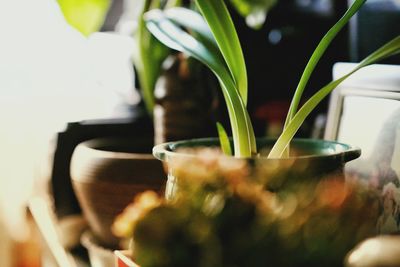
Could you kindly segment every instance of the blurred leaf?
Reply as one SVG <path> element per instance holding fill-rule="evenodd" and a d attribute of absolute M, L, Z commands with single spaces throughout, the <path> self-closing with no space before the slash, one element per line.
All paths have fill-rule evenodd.
<path fill-rule="evenodd" d="M 250 14 L 255 10 L 261 9 L 266 10 L 268 10 L 275 4 L 276 0 L 230 0 L 233 5 L 238 11 L 238 12 L 244 16 L 246 16 Z"/>
<path fill-rule="evenodd" d="M 165 9 L 167 9 L 175 7 L 182 6 L 182 2 L 184 1 L 181 0 L 167 0 L 165 7 Z"/>
<path fill-rule="evenodd" d="M 276 0 L 231 0 L 232 4 L 242 16 L 246 17 L 246 21 L 249 26 L 253 28 L 260 28 L 265 21 L 267 12 L 276 4 Z"/>
<path fill-rule="evenodd" d="M 229 139 L 227 134 L 224 128 L 221 123 L 217 122 L 217 128 L 220 142 L 221 148 L 224 154 L 230 156 L 232 155 L 232 152 Z"/>
<path fill-rule="evenodd" d="M 99 30 L 103 24 L 108 11 L 111 4 L 111 0 L 57 0 L 63 13 L 65 18 L 69 24 L 78 30 L 86 36 L 90 35 L 90 34 Z"/>
<path fill-rule="evenodd" d="M 165 10 L 182 5 L 182 0 L 176 0 L 163 1 L 159 0 L 134 0 L 140 10 L 138 20 L 138 27 L 135 34 L 136 46 L 135 44 L 133 56 L 134 64 L 138 74 L 138 77 L 144 102 L 149 115 L 153 115 L 154 101 L 154 90 L 156 82 L 162 71 L 162 64 L 165 59 L 169 55 L 170 49 L 163 44 L 148 31 L 145 24 L 144 15 L 147 11 L 164 7 Z"/>
<path fill-rule="evenodd" d="M 157 80 L 161 72 L 162 67 L 162 63 L 168 55 L 169 49 L 155 38 L 147 29 L 144 18 L 144 13 L 150 10 L 161 6 L 160 0 L 141 0 L 141 10 L 138 19 L 138 26 L 134 35 L 136 44 L 134 48 L 133 59 L 135 67 L 137 71 L 139 81 L 144 102 L 149 115 L 153 115 L 154 101 L 154 88 Z"/>

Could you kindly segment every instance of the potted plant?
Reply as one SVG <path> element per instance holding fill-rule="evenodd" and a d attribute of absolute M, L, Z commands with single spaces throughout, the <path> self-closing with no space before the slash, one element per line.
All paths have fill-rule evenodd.
<path fill-rule="evenodd" d="M 277 140 L 260 140 L 256 141 L 246 109 L 247 88 L 244 62 L 235 30 L 222 0 L 196 0 L 205 21 L 198 14 L 188 10 L 176 9 L 165 12 L 153 11 L 146 15 L 149 29 L 163 42 L 173 48 L 193 56 L 211 68 L 220 81 L 230 116 L 233 139 L 229 139 L 222 126 L 218 125 L 220 140 L 206 139 L 167 143 L 154 147 L 155 156 L 168 163 L 171 195 L 170 201 L 161 200 L 152 193 L 144 193 L 115 221 L 114 230 L 120 234 L 133 238 L 132 258 L 143 266 L 341 266 L 346 252 L 359 241 L 373 234 L 378 213 L 377 194 L 371 191 L 364 191 L 360 185 L 345 182 L 339 170 L 346 162 L 358 156 L 360 151 L 344 144 L 307 140 L 292 140 L 298 128 L 313 108 L 341 82 L 357 70 L 383 58 L 400 53 L 400 37 L 395 38 L 361 62 L 353 71 L 324 87 L 313 96 L 297 111 L 301 95 L 316 64 L 336 34 L 365 1 L 355 1 L 343 17 L 325 36 L 310 59 L 298 86 L 288 114 L 284 131 Z M 272 142 L 271 148 L 264 152 L 256 150 Z M 307 151 L 305 155 L 297 155 L 298 150 Z M 320 149 L 325 150 L 326 154 L 315 153 Z M 181 28 L 188 28 L 193 37 Z M 230 157 L 233 146 L 235 157 Z M 322 174 L 330 179 L 320 179 Z M 176 184 L 180 190 L 173 191 Z"/>
<path fill-rule="evenodd" d="M 233 140 L 229 140 L 222 126 L 218 126 L 221 140 L 194 140 L 169 143 L 154 147 L 153 152 L 159 158 L 169 164 L 169 191 L 172 202 L 165 204 L 157 204 L 156 208 L 144 211 L 143 216 L 136 220 L 132 232 L 134 241 L 133 258 L 145 266 L 175 266 L 182 263 L 188 255 L 201 255 L 203 260 L 191 261 L 200 266 L 342 266 L 345 254 L 359 241 L 375 233 L 375 226 L 377 219 L 377 196 L 358 199 L 372 209 L 361 211 L 356 203 L 348 204 L 356 210 L 350 211 L 344 206 L 338 205 L 335 214 L 320 210 L 308 218 L 309 207 L 320 206 L 313 202 L 306 208 L 297 200 L 304 199 L 296 194 L 302 192 L 310 196 L 318 193 L 317 188 L 323 184 L 332 189 L 341 191 L 348 186 L 341 175 L 336 176 L 347 160 L 357 157 L 357 153 L 350 146 L 350 151 L 343 150 L 321 155 L 316 154 L 315 144 L 311 141 L 302 147 L 309 148 L 309 155 L 296 155 L 298 143 L 308 142 L 304 140 L 291 140 L 304 120 L 321 100 L 325 97 L 340 83 L 357 70 L 386 57 L 400 53 L 400 37 L 395 38 L 365 59 L 352 71 L 322 88 L 297 111 L 301 96 L 310 76 L 322 54 L 339 30 L 362 5 L 365 1 L 355 1 L 343 17 L 325 36 L 313 54 L 303 74 L 290 107 L 283 132 L 277 140 L 273 140 L 267 152 L 263 154 L 257 151 L 257 147 L 264 147 L 266 142 L 256 141 L 245 108 L 246 90 L 239 44 L 231 44 L 237 39 L 228 14 L 222 1 L 197 0 L 197 4 L 210 30 L 206 31 L 192 28 L 174 14 L 153 12 L 148 15 L 149 29 L 162 40 L 176 49 L 187 52 L 209 66 L 219 78 L 231 118 Z M 276 204 L 274 199 L 266 200 L 270 193 L 285 196 L 293 196 L 296 201 L 292 202 L 291 198 L 279 198 L 285 203 L 294 203 L 305 227 L 296 228 L 290 236 L 281 231 L 286 228 L 283 221 L 276 222 L 272 214 L 263 214 L 260 218 L 273 223 L 249 230 L 241 222 L 249 222 L 251 215 L 245 213 L 247 205 L 234 206 L 225 197 L 236 199 L 235 192 L 245 194 L 256 203 Z M 229 170 L 228 178 L 234 185 L 229 194 L 224 194 L 225 190 L 215 185 L 209 175 L 218 164 L 212 162 L 203 150 L 192 150 L 196 146 L 215 147 L 220 146 L 225 154 L 231 155 L 232 142 L 236 159 L 230 158 L 231 163 L 227 165 L 236 170 L 242 166 L 240 162 L 249 167 L 240 175 L 234 175 Z M 201 226 L 213 233 L 212 237 L 194 241 L 189 230 L 174 220 L 161 235 L 154 234 L 147 239 L 143 233 L 150 233 L 157 221 L 157 216 L 167 217 L 171 214 L 158 207 L 173 207 L 174 212 L 174 205 L 200 210 L 201 215 L 189 213 L 190 219 L 183 215 L 184 226 L 195 224 L 194 216 Z M 265 199 L 257 198 L 256 188 L 238 189 L 242 181 L 239 177 L 244 176 L 251 172 L 251 181 L 257 184 L 265 195 Z M 208 204 L 219 211 L 210 226 L 201 220 L 208 220 Z M 147 255 L 150 251 L 164 255 L 167 262 L 154 261 Z M 175 25 L 185 26 L 202 38 L 193 38 Z M 332 220 L 345 223 L 334 230 L 329 226 Z M 357 216 L 369 214 L 360 221 L 349 218 L 349 213 Z M 324 194 L 327 198 L 342 195 L 328 190 Z M 226 220 L 222 219 L 224 211 L 229 215 L 233 214 L 239 216 Z M 179 235 L 178 242 L 164 240 Z M 296 219 L 292 217 L 287 224 L 297 225 Z M 329 148 L 329 143 L 320 142 L 320 147 Z M 218 182 L 225 175 L 218 172 L 216 175 Z M 311 234 L 306 234 L 307 228 L 316 230 Z M 360 185 L 355 185 L 353 193 L 360 189 Z M 187 162 L 198 161 L 193 167 Z M 165 249 L 153 245 L 162 243 Z M 200 195 L 200 201 L 191 197 Z M 331 144 L 337 148 L 344 144 Z M 221 220 L 227 224 L 221 228 Z M 206 167 L 202 166 L 201 160 L 205 161 Z M 333 236 L 338 237 L 336 245 Z M 329 178 L 321 181 L 321 176 Z M 175 218 L 183 218 L 174 213 Z M 184 171 L 180 162 L 184 162 Z M 223 185 L 229 188 L 229 182 Z M 240 239 L 243 232 L 245 237 Z"/>
<path fill-rule="evenodd" d="M 266 144 L 261 141 L 256 141 L 249 115 L 246 110 L 247 92 L 247 79 L 245 62 L 236 31 L 224 2 L 220 0 L 195 0 L 196 4 L 202 15 L 186 9 L 179 8 L 171 9 L 166 11 L 154 10 L 146 14 L 147 25 L 150 31 L 161 41 L 170 47 L 188 54 L 202 62 L 212 70 L 219 80 L 228 110 L 231 124 L 233 149 L 231 149 L 231 143 L 222 125 L 218 125 L 220 140 L 196 140 L 163 144 L 154 148 L 153 152 L 156 157 L 168 163 L 186 154 L 177 152 L 178 148 L 191 147 L 198 145 L 215 146 L 221 145 L 223 153 L 241 158 L 247 158 L 253 161 L 261 161 L 266 165 L 283 158 L 282 163 L 290 159 L 295 161 L 305 157 L 313 161 L 324 160 L 331 157 L 330 163 L 325 164 L 325 170 L 317 176 L 327 171 L 340 170 L 347 160 L 355 158 L 354 152 L 349 146 L 350 152 L 342 149 L 334 150 L 342 145 L 321 141 L 309 141 L 305 147 L 312 149 L 299 157 L 294 153 L 290 154 L 291 145 L 295 146 L 298 141 L 292 141 L 294 135 L 306 118 L 319 103 L 339 84 L 357 70 L 400 52 L 400 36 L 384 45 L 362 61 L 351 71 L 342 77 L 329 83 L 318 91 L 299 108 L 298 108 L 303 91 L 316 65 L 331 42 L 337 34 L 364 3 L 365 0 L 355 0 L 343 16 L 326 34 L 318 45 L 311 57 L 304 71 L 296 90 L 287 115 L 284 129 L 278 139 L 271 144 L 268 152 L 260 155 L 257 144 Z M 173 169 L 169 169 L 169 178 L 173 187 L 174 180 Z M 308 170 L 318 169 L 310 165 Z M 187 33 L 183 28 L 189 29 Z"/>

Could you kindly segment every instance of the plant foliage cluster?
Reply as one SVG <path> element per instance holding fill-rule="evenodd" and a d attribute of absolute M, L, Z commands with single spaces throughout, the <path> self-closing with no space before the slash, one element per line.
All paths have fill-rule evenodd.
<path fill-rule="evenodd" d="M 253 128 L 246 107 L 248 94 L 246 68 L 242 50 L 235 28 L 227 8 L 223 0 L 195 0 L 196 5 L 201 14 L 194 11 L 182 8 L 169 9 L 164 12 L 157 10 L 152 10 L 146 14 L 147 27 L 160 41 L 171 48 L 187 54 L 197 59 L 209 67 L 217 77 L 220 83 L 229 114 L 234 146 L 234 154 L 238 157 L 250 157 L 257 154 L 257 150 Z M 366 0 L 355 0 L 343 16 L 325 35 L 316 48 L 307 65 L 296 89 L 287 116 L 284 129 L 268 157 L 277 158 L 288 156 L 290 142 L 306 118 L 321 101 L 344 80 L 358 70 L 383 59 L 400 53 L 400 36 L 393 39 L 364 59 L 352 70 L 342 77 L 329 83 L 318 91 L 299 108 L 299 104 L 308 81 L 318 62 L 335 37 L 351 18 L 362 6 Z M 219 129 L 221 144 L 227 144 L 225 132 L 220 124 Z M 230 148 L 222 148 L 228 152 Z"/>

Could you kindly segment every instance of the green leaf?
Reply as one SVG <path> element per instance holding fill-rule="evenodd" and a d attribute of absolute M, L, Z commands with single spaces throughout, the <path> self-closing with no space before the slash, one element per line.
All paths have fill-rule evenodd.
<path fill-rule="evenodd" d="M 327 96 L 342 82 L 354 73 L 360 69 L 381 60 L 386 58 L 400 53 L 400 36 L 398 36 L 371 54 L 357 65 L 354 69 L 345 75 L 338 79 L 331 82 L 325 86 L 312 96 L 301 108 L 296 114 L 284 130 L 278 139 L 270 153 L 268 157 L 271 158 L 280 158 L 294 136 L 300 127 L 307 117 L 322 100 Z"/>
<path fill-rule="evenodd" d="M 252 123 L 248 112 L 246 112 L 246 118 L 248 123 L 249 131 L 251 134 L 249 135 L 250 139 L 250 147 L 251 145 L 252 156 L 256 155 L 257 153 L 257 149 L 256 140 Z"/>
<path fill-rule="evenodd" d="M 229 0 L 232 4 L 238 11 L 242 16 L 247 16 L 256 11 L 257 10 L 262 10 L 267 11 L 275 4 L 276 0 Z"/>
<path fill-rule="evenodd" d="M 210 28 L 233 77 L 240 94 L 245 104 L 247 103 L 248 86 L 247 81 L 247 74 L 245 62 L 239 39 L 232 20 L 226 6 L 222 0 L 196 0 L 195 2 Z"/>
<path fill-rule="evenodd" d="M 67 22 L 79 31 L 86 36 L 90 35 L 90 34 L 99 30 L 103 24 L 111 3 L 111 0 L 57 0 Z"/>
<path fill-rule="evenodd" d="M 254 137 L 254 133 L 249 119 L 245 105 L 238 91 L 235 83 L 231 75 L 224 62 L 221 61 L 221 57 L 213 53 L 204 45 L 171 21 L 159 10 L 152 10 L 146 14 L 147 27 L 161 42 L 170 47 L 195 58 L 210 68 L 219 79 L 224 97 L 227 105 L 233 135 L 235 152 L 235 156 L 242 157 L 249 157 L 255 152 L 252 148 L 251 141 Z"/>
<path fill-rule="evenodd" d="M 198 13 L 189 9 L 185 8 L 175 7 L 177 8 L 171 8 L 165 11 L 164 12 L 165 16 L 171 21 L 176 24 L 185 28 L 201 43 L 207 47 L 214 55 L 220 57 L 222 63 L 224 62 L 223 58 L 216 41 L 209 27 L 201 15 Z"/>
<path fill-rule="evenodd" d="M 243 157 L 247 158 L 257 154 L 257 149 L 255 145 L 255 137 L 253 129 L 246 107 L 241 98 L 236 88 L 225 84 L 220 78 L 220 82 L 225 101 L 227 104 L 228 112 L 231 125 L 234 144 L 235 157 Z"/>
<path fill-rule="evenodd" d="M 306 66 L 304 71 L 301 77 L 291 102 L 287 116 L 285 121 L 284 128 L 285 129 L 297 111 L 300 102 L 305 88 L 314 70 L 320 59 L 330 44 L 343 27 L 344 27 L 353 15 L 359 10 L 366 0 L 355 0 L 339 21 L 326 33 L 314 51 Z M 284 157 L 289 157 L 289 151 L 290 147 L 288 145 L 286 149 L 283 154 Z"/>
<path fill-rule="evenodd" d="M 154 90 L 156 82 L 161 72 L 162 61 L 164 61 L 168 54 L 169 49 L 162 44 L 147 30 L 144 18 L 144 13 L 151 9 L 160 7 L 161 3 L 160 0 L 153 1 L 151 0 L 142 0 L 143 4 L 138 20 L 138 27 L 135 36 L 136 44 L 134 48 L 133 59 L 135 67 L 136 68 L 143 98 L 148 114 L 152 115 L 154 106 Z"/>
<path fill-rule="evenodd" d="M 171 0 L 167 1 L 167 2 L 165 6 L 165 9 L 173 8 L 174 7 L 181 6 L 182 4 L 182 0 Z"/>
<path fill-rule="evenodd" d="M 164 13 L 167 18 L 176 24 L 178 24 L 194 32 L 211 45 L 216 47 L 218 46 L 216 41 L 208 25 L 200 14 L 196 12 L 186 8 L 177 7 L 175 8 L 171 8 L 165 11 Z"/>
<path fill-rule="evenodd" d="M 232 152 L 229 139 L 227 134 L 224 128 L 221 123 L 217 122 L 217 124 L 216 124 L 219 137 L 220 145 L 222 150 L 225 155 L 230 156 L 232 155 Z"/>
<path fill-rule="evenodd" d="M 285 123 L 285 128 L 296 113 L 303 93 L 311 75 L 320 59 L 332 41 L 340 31 L 347 23 L 354 14 L 359 10 L 366 0 L 355 0 L 339 21 L 328 31 L 317 46 L 307 64 L 298 84 L 287 115 Z"/>

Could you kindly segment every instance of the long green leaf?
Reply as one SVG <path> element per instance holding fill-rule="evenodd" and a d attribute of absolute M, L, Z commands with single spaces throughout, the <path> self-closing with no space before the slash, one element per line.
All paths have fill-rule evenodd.
<path fill-rule="evenodd" d="M 230 156 L 232 155 L 232 152 L 229 139 L 227 134 L 224 128 L 221 123 L 217 122 L 217 124 L 216 124 L 220 142 L 220 145 L 222 150 L 225 155 Z"/>
<path fill-rule="evenodd" d="M 245 104 L 247 103 L 247 85 L 247 75 L 245 62 L 239 39 L 232 20 L 224 1 L 220 0 L 195 0 L 196 3 L 200 11 L 207 22 L 217 42 L 221 52 L 231 72 L 240 94 Z"/>
<path fill-rule="evenodd" d="M 271 158 L 277 158 L 281 157 L 285 149 L 289 144 L 292 139 L 300 127 L 307 117 L 322 100 L 328 95 L 342 82 L 354 73 L 360 69 L 381 60 L 386 58 L 400 53 L 400 36 L 398 36 L 371 54 L 357 65 L 354 69 L 342 77 L 336 80 L 331 82 L 325 86 L 321 89 L 308 100 L 296 114 L 287 126 L 278 139 L 270 153 L 268 157 Z"/>
<path fill-rule="evenodd" d="M 235 154 L 236 157 L 250 157 L 257 154 L 257 149 L 255 145 L 255 137 L 252 125 L 247 111 L 242 99 L 238 93 L 236 88 L 232 88 L 227 86 L 221 79 L 220 81 L 222 90 L 225 100 L 227 104 L 228 112 L 232 130 L 234 144 Z M 238 116 L 231 116 L 231 114 L 238 114 Z M 235 111 L 239 108 L 239 112 Z"/>
<path fill-rule="evenodd" d="M 162 63 L 168 54 L 168 48 L 162 44 L 147 30 L 144 19 L 144 13 L 154 8 L 160 7 L 162 1 L 158 0 L 144 0 L 138 21 L 138 27 L 135 35 L 136 45 L 134 48 L 134 64 L 136 68 L 144 101 L 148 114 L 152 115 L 154 104 L 154 89 L 156 81 L 160 74 Z"/>
<path fill-rule="evenodd" d="M 328 31 L 317 46 L 307 64 L 298 84 L 287 115 L 285 123 L 285 128 L 294 116 L 296 114 L 302 95 L 311 75 L 320 59 L 332 41 L 355 13 L 359 10 L 366 0 L 355 0 L 339 21 Z"/>
<path fill-rule="evenodd" d="M 177 8 L 171 8 L 165 11 L 164 12 L 165 16 L 171 21 L 176 24 L 185 28 L 192 33 L 199 42 L 206 46 L 214 55 L 220 57 L 221 62 L 224 62 L 223 57 L 220 51 L 217 43 L 209 27 L 201 15 L 198 13 L 189 9 L 185 8 L 175 7 Z"/>
<path fill-rule="evenodd" d="M 179 27 L 166 18 L 164 14 L 159 10 L 152 10 L 146 14 L 147 26 L 150 31 L 162 42 L 170 47 L 187 54 L 197 59 L 210 68 L 218 78 L 221 84 L 223 93 L 228 109 L 234 140 L 235 156 L 242 157 L 249 157 L 256 152 L 252 150 L 251 140 L 254 138 L 254 133 L 252 130 L 245 105 L 227 68 L 224 62 L 221 62 L 219 57 L 210 52 L 205 46 Z"/>
<path fill-rule="evenodd" d="M 155 38 L 151 34 L 146 27 L 144 19 L 144 13 L 152 9 L 161 7 L 161 0 L 139 0 L 142 2 L 141 6 L 142 6 L 138 20 L 138 27 L 135 34 L 136 46 L 136 51 L 134 53 L 134 64 L 136 68 L 144 102 L 149 115 L 152 117 L 154 105 L 154 89 L 156 81 L 160 74 L 161 70 L 161 65 L 168 54 L 168 49 Z"/>
<path fill-rule="evenodd" d="M 173 22 L 178 24 L 184 27 L 192 30 L 198 34 L 201 35 L 211 43 L 215 44 L 217 47 L 217 43 L 209 27 L 201 15 L 198 13 L 189 9 L 180 7 L 174 7 L 176 8 L 171 8 L 165 11 L 164 13 L 167 18 Z"/>
<path fill-rule="evenodd" d="M 285 121 L 284 130 L 293 118 L 298 109 L 299 104 L 305 88 L 314 70 L 320 59 L 330 44 L 336 36 L 347 23 L 354 14 L 359 10 L 366 0 L 355 0 L 339 21 L 326 33 L 314 51 L 306 66 L 304 71 L 301 77 L 291 102 L 287 116 Z M 289 156 L 289 147 L 288 145 L 283 154 L 284 158 Z"/>
<path fill-rule="evenodd" d="M 249 132 L 251 133 L 250 136 L 250 143 L 252 154 L 252 156 L 257 155 L 257 150 L 256 139 L 255 137 L 253 125 L 252 125 L 250 117 L 248 112 L 246 112 L 246 117 L 248 122 Z"/>

